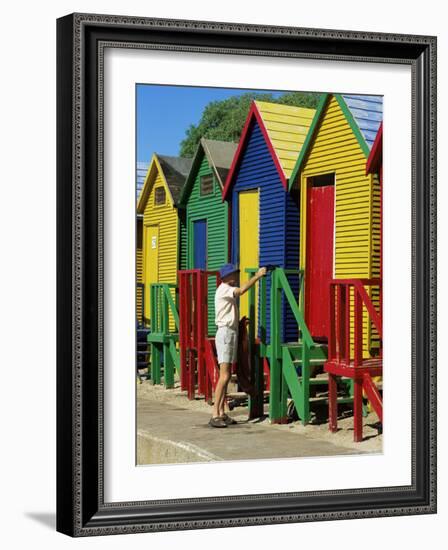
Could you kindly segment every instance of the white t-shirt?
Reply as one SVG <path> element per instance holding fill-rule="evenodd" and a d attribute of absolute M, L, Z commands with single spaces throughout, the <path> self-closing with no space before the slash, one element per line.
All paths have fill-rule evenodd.
<path fill-rule="evenodd" d="M 232 286 L 226 283 L 221 283 L 218 287 L 215 294 L 215 324 L 219 327 L 227 326 L 237 331 L 238 325 L 238 312 L 237 299 L 234 295 L 235 287 Z"/>

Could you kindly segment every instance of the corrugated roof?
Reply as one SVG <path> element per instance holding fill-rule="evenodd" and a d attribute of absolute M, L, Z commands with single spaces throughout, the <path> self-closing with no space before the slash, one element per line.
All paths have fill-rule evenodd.
<path fill-rule="evenodd" d="M 149 165 L 149 163 L 143 162 L 137 162 L 137 166 L 136 171 L 137 174 L 136 179 L 137 177 L 136 186 L 136 196 L 137 202 L 144 184 Z"/>
<path fill-rule="evenodd" d="M 286 178 L 290 177 L 302 147 L 316 111 L 313 109 L 260 101 L 256 100 L 255 103 L 274 149 L 277 155 Z"/>
<path fill-rule="evenodd" d="M 290 182 L 290 189 L 295 182 L 318 130 L 320 122 L 325 115 L 326 109 L 332 96 L 336 99 L 348 122 L 363 152 L 367 158 L 372 147 L 383 117 L 383 101 L 382 96 L 372 95 L 335 94 L 323 93 L 321 97 L 315 116 L 291 177 Z"/>
<path fill-rule="evenodd" d="M 162 155 L 158 154 L 157 156 L 164 174 L 166 182 L 173 198 L 174 202 L 177 203 L 180 197 L 181 192 L 186 180 L 186 178 L 190 170 L 192 162 L 192 158 L 187 158 Z"/>
<path fill-rule="evenodd" d="M 359 128 L 370 150 L 371 149 L 383 118 L 383 97 L 374 95 L 361 95 L 341 94 L 344 100 Z"/>
<path fill-rule="evenodd" d="M 381 123 L 366 163 L 366 173 L 370 173 L 379 172 L 382 161 L 382 145 L 383 123 Z"/>

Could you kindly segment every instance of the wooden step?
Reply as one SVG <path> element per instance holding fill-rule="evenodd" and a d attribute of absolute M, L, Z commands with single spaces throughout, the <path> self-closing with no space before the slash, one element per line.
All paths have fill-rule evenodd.
<path fill-rule="evenodd" d="M 312 358 L 310 359 L 309 360 L 309 364 L 312 365 L 320 365 L 325 363 L 326 361 L 326 359 L 318 358 Z M 297 366 L 301 366 L 302 362 L 301 360 L 292 360 L 293 364 Z"/>
<path fill-rule="evenodd" d="M 321 385 L 328 385 L 328 375 L 326 372 L 313 377 L 309 379 L 310 385 L 316 385 L 314 386 Z M 340 378 L 342 381 L 349 380 L 351 379 L 344 376 Z M 298 378 L 300 381 L 302 378 L 300 375 Z"/>
<path fill-rule="evenodd" d="M 296 342 L 286 342 L 280 345 L 282 345 L 288 347 L 295 347 L 300 346 L 302 345 L 302 341 L 298 341 Z M 328 348 L 328 344 L 324 343 L 316 342 L 314 343 L 314 347 L 319 348 Z"/>
<path fill-rule="evenodd" d="M 328 398 L 326 397 L 310 397 L 309 400 L 310 404 L 315 404 L 313 405 L 319 404 L 323 404 L 328 405 Z M 354 402 L 352 397 L 339 397 L 338 396 L 337 401 L 338 404 L 350 403 Z"/>
<path fill-rule="evenodd" d="M 166 334 L 162 333 L 150 333 L 147 338 L 148 342 L 157 343 L 162 343 L 166 344 L 170 342 L 171 341 L 177 342 L 178 340 L 178 334 L 174 333 L 170 333 Z"/>
<path fill-rule="evenodd" d="M 235 391 L 237 392 L 227 392 L 226 396 L 231 399 L 239 400 L 243 399 L 248 398 L 248 394 L 244 392 L 239 392 Z M 269 395 L 269 391 L 266 390 L 263 392 L 265 396 L 268 396 Z"/>
<path fill-rule="evenodd" d="M 309 381 L 310 385 L 328 385 L 328 373 L 324 373 L 320 374 L 315 377 L 310 378 Z M 346 382 L 345 381 L 350 381 L 350 378 L 346 377 L 340 377 L 340 381 Z M 298 378 L 300 381 L 302 378 L 300 375 Z"/>
<path fill-rule="evenodd" d="M 313 378 L 310 378 L 309 380 L 309 384 L 312 385 L 328 385 L 328 378 L 322 378 L 317 377 Z M 299 381 L 301 378 L 302 377 L 299 377 Z"/>

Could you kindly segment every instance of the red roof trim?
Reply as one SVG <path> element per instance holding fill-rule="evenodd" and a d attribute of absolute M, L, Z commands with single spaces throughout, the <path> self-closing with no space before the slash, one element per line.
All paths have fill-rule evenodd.
<path fill-rule="evenodd" d="M 382 142 L 383 126 L 382 121 L 377 133 L 375 140 L 366 163 L 366 174 L 377 172 L 379 171 L 380 164 L 382 161 Z"/>
<path fill-rule="evenodd" d="M 232 185 L 234 176 L 241 160 L 242 152 L 246 144 L 249 134 L 249 129 L 254 116 L 258 123 L 274 162 L 285 190 L 288 190 L 288 183 L 281 164 L 269 137 L 267 130 L 264 124 L 260 113 L 254 100 L 252 102 L 234 157 L 222 192 L 223 200 L 227 198 Z"/>

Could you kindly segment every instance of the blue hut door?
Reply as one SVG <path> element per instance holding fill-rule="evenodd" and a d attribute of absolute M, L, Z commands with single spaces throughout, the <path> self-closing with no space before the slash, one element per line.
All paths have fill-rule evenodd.
<path fill-rule="evenodd" d="M 206 270 L 207 266 L 207 223 L 205 219 L 195 221 L 193 225 L 194 228 L 193 233 L 194 237 L 193 248 L 193 268 L 198 269 Z"/>

